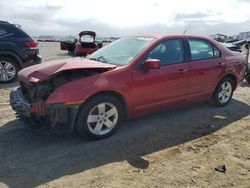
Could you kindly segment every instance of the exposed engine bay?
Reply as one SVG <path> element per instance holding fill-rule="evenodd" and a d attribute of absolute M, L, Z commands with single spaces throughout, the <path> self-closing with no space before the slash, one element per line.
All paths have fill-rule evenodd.
<path fill-rule="evenodd" d="M 99 69 L 91 69 L 85 70 L 87 69 L 81 70 L 68 70 L 55 75 L 47 80 L 37 84 L 30 84 L 30 85 L 23 83 L 25 82 L 20 82 L 20 86 L 25 98 L 30 102 L 35 102 L 38 100 L 46 100 L 51 93 L 57 88 L 66 83 L 69 82 L 79 79 L 91 76 L 107 71 L 109 69 L 105 69 L 101 68 Z"/>
<path fill-rule="evenodd" d="M 37 127 L 41 126 L 46 125 L 46 128 L 51 128 L 58 124 L 71 124 L 74 120 L 76 116 L 78 109 L 79 105 L 72 105 L 56 104 L 44 105 L 47 99 L 53 91 L 59 87 L 64 84 L 72 81 L 102 73 L 113 68 L 91 68 L 89 69 L 83 69 L 67 70 L 54 75 L 46 80 L 40 83 L 32 83 L 28 84 L 20 81 L 20 87 L 16 91 L 12 91 L 10 95 L 12 108 L 16 111 L 19 116 L 27 118 Z M 68 125 L 64 127 L 72 129 L 73 127 L 73 123 L 71 126 Z"/>

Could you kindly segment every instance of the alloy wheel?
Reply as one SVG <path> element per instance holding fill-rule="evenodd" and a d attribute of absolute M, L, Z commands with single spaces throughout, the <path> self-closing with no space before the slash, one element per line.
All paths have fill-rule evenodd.
<path fill-rule="evenodd" d="M 227 82 L 224 82 L 221 86 L 220 90 L 218 94 L 218 98 L 221 103 L 227 103 L 230 99 L 233 89 L 232 88 L 232 84 L 230 82 L 226 81 Z"/>
<path fill-rule="evenodd" d="M 0 61 L 0 81 L 5 82 L 6 82 L 14 78 L 16 74 L 16 70 L 15 66 L 11 63 L 7 61 Z"/>
<path fill-rule="evenodd" d="M 88 115 L 87 120 L 87 125 L 91 133 L 97 135 L 103 135 L 108 133 L 116 126 L 118 119 L 118 111 L 116 107 L 113 104 L 109 103 L 100 103 L 92 108 L 92 109 Z"/>

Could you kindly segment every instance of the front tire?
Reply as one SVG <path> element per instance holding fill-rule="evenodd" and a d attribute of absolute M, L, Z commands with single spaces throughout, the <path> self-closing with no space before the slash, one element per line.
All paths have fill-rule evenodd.
<path fill-rule="evenodd" d="M 234 89 L 234 85 L 232 79 L 227 77 L 225 77 L 220 81 L 215 90 L 211 99 L 211 103 L 216 106 L 223 107 L 221 106 L 226 106 L 230 101 L 232 97 Z"/>
<path fill-rule="evenodd" d="M 19 67 L 18 66 L 12 59 L 4 57 L 0 57 L 0 83 L 9 83 L 15 80 L 16 80 L 18 71 L 19 71 Z"/>
<path fill-rule="evenodd" d="M 107 95 L 97 95 L 85 103 L 80 109 L 77 116 L 76 128 L 78 132 L 79 132 L 81 136 L 85 136 L 86 135 L 94 139 L 101 139 L 106 138 L 114 134 L 117 130 L 119 126 L 123 119 L 123 114 L 122 105 L 120 101 L 114 97 Z"/>

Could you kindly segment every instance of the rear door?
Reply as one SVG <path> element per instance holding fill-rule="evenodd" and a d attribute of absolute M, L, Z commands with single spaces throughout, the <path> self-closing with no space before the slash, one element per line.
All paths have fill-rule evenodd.
<path fill-rule="evenodd" d="M 210 96 L 219 79 L 225 70 L 225 63 L 224 58 L 222 58 L 221 52 L 210 42 L 206 40 L 198 38 L 188 38 L 189 50 L 190 54 L 189 61 L 190 66 L 189 71 L 189 77 L 188 81 L 189 85 L 188 90 L 189 99 L 193 100 L 197 100 L 206 98 Z"/>

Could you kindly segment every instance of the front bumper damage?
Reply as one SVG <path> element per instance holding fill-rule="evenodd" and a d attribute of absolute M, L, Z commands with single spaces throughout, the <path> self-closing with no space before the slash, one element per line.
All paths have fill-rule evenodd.
<path fill-rule="evenodd" d="M 45 102 L 41 100 L 36 102 L 30 103 L 27 101 L 23 95 L 21 90 L 20 87 L 16 87 L 10 94 L 10 104 L 14 111 L 19 115 L 27 117 L 31 117 L 32 114 L 37 114 L 35 115 L 43 116 L 46 114 L 45 103 Z"/>
<path fill-rule="evenodd" d="M 12 108 L 16 113 L 18 117 L 24 117 L 24 119 L 30 120 L 34 125 L 35 123 L 36 127 L 40 126 L 40 128 L 46 127 L 47 130 L 57 130 L 55 131 L 61 130 L 66 131 L 64 130 L 71 131 L 74 129 L 74 125 L 79 106 L 80 105 L 67 105 L 59 103 L 55 104 L 46 104 L 46 101 L 40 100 L 29 102 L 24 96 L 20 87 L 16 87 L 13 91 L 10 92 L 10 104 Z"/>
<path fill-rule="evenodd" d="M 10 93 L 10 104 L 12 108 L 18 115 L 22 115 L 26 117 L 30 117 L 31 116 L 30 105 L 26 100 L 23 95 L 20 88 L 18 88 L 20 87 L 16 88 L 12 91 Z"/>

